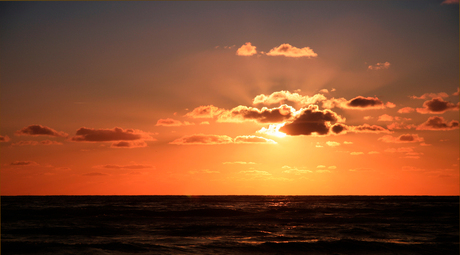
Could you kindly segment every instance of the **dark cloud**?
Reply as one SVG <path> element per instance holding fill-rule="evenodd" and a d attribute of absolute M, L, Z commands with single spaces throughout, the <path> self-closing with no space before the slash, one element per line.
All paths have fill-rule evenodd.
<path fill-rule="evenodd" d="M 458 110 L 459 108 L 459 103 L 455 104 L 450 102 L 445 101 L 440 97 L 438 97 L 424 102 L 423 104 L 423 108 L 418 108 L 416 109 L 418 113 L 425 114 L 440 114 L 445 112 L 449 110 Z"/>
<path fill-rule="evenodd" d="M 423 123 L 416 128 L 418 130 L 445 130 L 443 131 L 457 129 L 459 128 L 459 122 L 455 120 L 453 120 L 448 123 L 444 119 L 443 117 L 433 116 L 435 117 L 429 117 L 427 121 Z"/>
<path fill-rule="evenodd" d="M 39 164 L 33 161 L 15 161 L 13 162 L 9 165 L 18 166 L 28 166 L 37 165 Z"/>
<path fill-rule="evenodd" d="M 384 105 L 382 101 L 377 98 L 370 97 L 366 97 L 358 96 L 348 101 L 347 106 L 350 108 L 384 108 Z"/>
<path fill-rule="evenodd" d="M 10 140 L 11 139 L 7 136 L 1 136 L 0 134 L 0 142 L 9 142 Z"/>
<path fill-rule="evenodd" d="M 337 122 L 343 119 L 336 113 L 330 110 L 318 110 L 318 107 L 315 105 L 311 105 L 307 108 L 304 108 L 299 111 L 294 118 L 292 122 L 287 123 L 279 129 L 279 131 L 293 136 L 300 135 L 326 135 L 328 134 L 333 122 Z M 341 128 L 335 128 L 336 132 Z"/>
<path fill-rule="evenodd" d="M 121 141 L 112 143 L 111 147 L 114 148 L 136 148 L 145 147 L 148 145 L 142 140 L 138 141 Z"/>
<path fill-rule="evenodd" d="M 76 136 L 71 138 L 72 141 L 81 142 L 96 142 L 119 141 L 123 141 L 146 140 L 154 140 L 150 136 L 150 134 L 139 130 L 129 129 L 124 130 L 124 129 L 117 127 L 110 129 L 95 129 L 83 127 L 76 131 Z"/>
<path fill-rule="evenodd" d="M 295 110 L 295 109 L 287 105 L 283 105 L 279 107 L 270 109 L 265 107 L 259 109 L 252 107 L 248 107 L 239 105 L 239 106 L 234 108 L 219 115 L 218 122 L 232 122 L 255 121 L 261 123 L 279 123 L 291 118 Z"/>
<path fill-rule="evenodd" d="M 51 128 L 45 126 L 39 125 L 31 125 L 26 127 L 25 127 L 15 132 L 15 135 L 22 136 L 42 136 L 40 135 L 46 136 L 63 137 L 67 137 L 68 135 L 67 133 L 63 132 L 59 132 Z"/>
<path fill-rule="evenodd" d="M 416 134 L 404 134 L 398 137 L 394 137 L 390 135 L 387 135 L 379 138 L 378 140 L 389 143 L 408 143 L 423 142 L 425 138 L 421 137 L 420 137 Z"/>

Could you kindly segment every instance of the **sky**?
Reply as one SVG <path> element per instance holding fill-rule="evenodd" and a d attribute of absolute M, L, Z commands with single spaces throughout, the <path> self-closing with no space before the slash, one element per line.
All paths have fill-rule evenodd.
<path fill-rule="evenodd" d="M 230 1 L 52 2 L 1 2 L 0 73 L 0 189 L 2 195 L 459 195 L 459 1 L 449 0 L 389 1 Z"/>

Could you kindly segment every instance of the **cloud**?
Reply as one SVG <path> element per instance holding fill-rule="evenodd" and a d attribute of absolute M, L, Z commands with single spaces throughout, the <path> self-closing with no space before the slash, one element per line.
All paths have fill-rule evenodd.
<path fill-rule="evenodd" d="M 459 0 L 445 0 L 441 3 L 442 5 L 447 4 L 458 4 L 459 2 Z"/>
<path fill-rule="evenodd" d="M 427 121 L 423 123 L 416 128 L 418 130 L 444 130 L 442 131 L 457 129 L 459 128 L 459 122 L 455 120 L 453 120 L 448 123 L 444 119 L 443 117 L 433 116 L 435 117 L 429 117 Z"/>
<path fill-rule="evenodd" d="M 278 144 L 273 140 L 261 137 L 250 135 L 252 136 L 239 136 L 235 137 L 234 142 L 234 143 L 241 144 L 241 143 L 246 144 Z"/>
<path fill-rule="evenodd" d="M 263 127 L 259 130 L 255 132 L 257 133 L 264 134 L 272 136 L 280 137 L 284 137 L 287 135 L 284 133 L 279 131 L 279 129 L 285 125 L 285 123 L 281 123 L 277 124 L 270 124 L 268 128 L 264 127 Z"/>
<path fill-rule="evenodd" d="M 318 165 L 317 168 L 326 168 L 326 166 L 324 165 Z"/>
<path fill-rule="evenodd" d="M 310 105 L 308 108 L 304 108 L 295 113 L 294 120 L 291 122 L 287 123 L 278 130 L 289 135 L 328 135 L 332 126 L 331 122 L 341 122 L 345 120 L 336 113 L 330 110 L 318 110 L 318 106 L 314 105 Z M 331 132 L 337 133 L 341 133 L 340 126 Z"/>
<path fill-rule="evenodd" d="M 261 123 L 277 123 L 282 122 L 288 119 L 292 116 L 295 111 L 295 109 L 287 105 L 283 105 L 279 107 L 270 109 L 265 107 L 259 110 L 259 109 L 253 107 L 249 107 L 240 105 L 228 111 L 224 112 L 218 116 L 218 122 L 232 122 L 255 121 Z"/>
<path fill-rule="evenodd" d="M 22 136 L 46 136 L 63 137 L 67 137 L 68 135 L 67 133 L 63 132 L 59 132 L 51 128 L 45 126 L 39 125 L 29 125 L 29 126 L 22 128 L 22 129 L 15 132 L 15 135 Z"/>
<path fill-rule="evenodd" d="M 11 139 L 7 136 L 1 136 L 0 134 L 0 142 L 9 142 L 10 140 Z"/>
<path fill-rule="evenodd" d="M 44 140 L 39 142 L 37 141 L 21 141 L 13 143 L 10 145 L 16 146 L 33 145 L 43 144 L 44 145 L 62 145 L 63 143 L 55 141 L 48 140 Z"/>
<path fill-rule="evenodd" d="M 247 42 L 239 48 L 237 50 L 236 54 L 240 56 L 253 56 L 251 55 L 257 54 L 256 47 L 257 46 L 252 46 L 250 42 Z"/>
<path fill-rule="evenodd" d="M 343 144 L 349 144 L 347 145 L 352 144 L 353 144 L 353 142 L 345 141 L 344 140 Z"/>
<path fill-rule="evenodd" d="M 436 98 L 432 98 L 434 99 L 426 101 L 423 104 L 423 108 L 418 108 L 415 110 L 419 113 L 424 114 L 440 114 L 445 112 L 449 110 L 459 110 L 459 103 L 455 104 L 445 101 L 440 97 Z"/>
<path fill-rule="evenodd" d="M 387 128 L 390 130 L 399 129 L 410 129 L 418 127 L 412 124 L 404 124 L 403 122 L 397 123 L 399 122 L 395 122 L 393 123 L 392 123 L 388 125 L 387 124 Z"/>
<path fill-rule="evenodd" d="M 224 135 L 213 135 L 197 134 L 193 134 L 195 135 L 184 136 L 173 141 L 169 143 L 172 144 L 182 145 L 189 144 L 211 144 L 209 145 L 216 144 L 232 144 L 230 143 L 239 144 L 277 144 L 276 142 L 270 139 L 265 138 L 251 135 L 245 136 L 238 136 L 233 139 L 231 137 Z"/>
<path fill-rule="evenodd" d="M 245 170 L 243 171 L 238 172 L 241 173 L 248 175 L 272 175 L 266 171 L 254 170 Z"/>
<path fill-rule="evenodd" d="M 325 93 L 326 94 L 330 92 L 326 89 L 322 89 L 318 92 L 321 93 Z"/>
<path fill-rule="evenodd" d="M 76 136 L 72 137 L 70 141 L 81 142 L 97 142 L 120 141 L 148 140 L 156 140 L 151 137 L 149 133 L 140 130 L 128 129 L 124 130 L 124 129 L 117 127 L 110 129 L 97 129 L 82 127 L 76 131 Z"/>
<path fill-rule="evenodd" d="M 418 97 L 414 95 L 412 96 L 408 96 L 412 99 L 419 99 L 436 98 L 449 97 L 449 95 L 448 94 L 444 92 L 439 92 L 441 93 L 426 93 Z"/>
<path fill-rule="evenodd" d="M 183 116 L 194 118 L 214 118 L 226 110 L 216 107 L 212 105 L 208 105 L 206 106 L 200 106 L 194 109 L 193 111 L 186 114 Z"/>
<path fill-rule="evenodd" d="M 392 133 L 391 131 L 384 128 L 380 126 L 376 125 L 362 124 L 364 125 L 354 126 L 347 126 L 347 130 L 348 132 L 359 133 Z"/>
<path fill-rule="evenodd" d="M 410 113 L 415 111 L 415 109 L 410 107 L 405 107 L 400 109 L 399 108 L 398 113 Z"/>
<path fill-rule="evenodd" d="M 333 141 L 327 141 L 326 143 L 327 145 L 333 147 L 341 145 L 340 144 L 340 143 Z"/>
<path fill-rule="evenodd" d="M 166 118 L 168 119 L 159 119 L 156 124 L 156 126 L 181 126 L 194 125 L 194 123 L 192 123 L 185 121 L 182 123 L 181 121 L 172 119 L 170 118 Z"/>
<path fill-rule="evenodd" d="M 300 170 L 295 167 L 285 166 L 283 166 L 282 169 L 284 169 L 283 173 L 285 173 L 297 175 L 309 173 L 310 173 L 314 172 L 310 170 Z"/>
<path fill-rule="evenodd" d="M 323 101 L 323 108 L 327 108 L 330 109 L 335 107 L 339 108 L 348 109 L 362 110 L 377 109 L 385 109 L 386 107 L 391 108 L 395 107 L 395 104 L 388 102 L 385 104 L 379 99 L 376 97 L 367 97 L 359 96 L 347 101 L 345 98 L 333 98 Z"/>
<path fill-rule="evenodd" d="M 380 152 L 376 151 L 372 151 L 368 152 L 368 154 L 380 154 Z"/>
<path fill-rule="evenodd" d="M 390 148 L 385 150 L 385 152 L 396 153 L 394 152 L 402 153 L 406 153 L 413 152 L 413 147 L 402 147 L 398 148 Z"/>
<path fill-rule="evenodd" d="M 454 96 L 459 96 L 459 94 L 460 88 L 458 87 L 457 86 L 457 91 L 452 94 Z"/>
<path fill-rule="evenodd" d="M 204 121 L 199 124 L 201 125 L 207 125 L 211 124 L 207 121 Z"/>
<path fill-rule="evenodd" d="M 270 50 L 266 55 L 271 56 L 275 56 L 296 57 L 309 57 L 307 58 L 313 57 L 317 57 L 318 53 L 317 55 L 312 49 L 308 47 L 300 48 L 295 47 L 285 43 L 286 44 L 281 44 L 281 45 Z"/>
<path fill-rule="evenodd" d="M 89 173 L 81 174 L 84 176 L 108 176 L 108 174 L 96 172 L 93 172 Z"/>
<path fill-rule="evenodd" d="M 368 68 L 370 70 L 376 70 L 387 69 L 389 68 L 391 64 L 388 62 L 384 62 L 382 63 L 378 63 L 374 65 L 369 65 Z"/>
<path fill-rule="evenodd" d="M 351 152 L 350 155 L 362 155 L 365 153 L 361 152 Z"/>
<path fill-rule="evenodd" d="M 185 145 L 194 145 L 198 144 L 201 145 L 224 144 L 228 144 L 233 143 L 233 141 L 231 137 L 224 135 L 214 135 L 198 134 L 195 134 L 191 135 L 187 135 L 170 142 L 170 144 Z"/>
<path fill-rule="evenodd" d="M 387 114 L 384 114 L 378 117 L 378 121 L 393 121 L 394 119 L 395 118 Z"/>
<path fill-rule="evenodd" d="M 379 138 L 378 140 L 380 140 L 387 143 L 408 143 L 423 142 L 425 138 L 421 137 L 420 137 L 416 134 L 404 134 L 398 137 L 394 137 L 390 135 L 387 135 Z"/>
<path fill-rule="evenodd" d="M 334 166 L 329 166 L 328 169 L 336 169 L 338 167 Z"/>
<path fill-rule="evenodd" d="M 250 164 L 252 165 L 257 163 L 253 162 L 249 162 L 239 161 L 235 161 L 233 162 L 223 162 L 223 164 L 241 164 L 243 165 Z"/>
<path fill-rule="evenodd" d="M 9 165 L 18 166 L 30 166 L 37 165 L 39 164 L 33 161 L 15 161 L 13 162 Z"/>
<path fill-rule="evenodd" d="M 121 141 L 112 143 L 110 147 L 113 148 L 138 148 L 145 147 L 148 145 L 142 140 L 138 141 Z"/>
<path fill-rule="evenodd" d="M 148 165 L 139 164 L 123 165 L 112 164 L 109 164 L 105 165 L 100 165 L 94 166 L 94 168 L 111 169 L 145 169 L 154 168 L 154 166 Z"/>
<path fill-rule="evenodd" d="M 302 106 L 306 106 L 328 99 L 324 95 L 320 94 L 316 94 L 311 97 L 307 96 L 303 96 L 297 93 L 292 93 L 288 91 L 284 91 L 280 91 L 274 92 L 267 96 L 264 94 L 257 95 L 253 100 L 253 104 L 263 104 L 267 105 L 276 104 L 281 104 L 287 101 L 289 101 L 301 104 Z"/>

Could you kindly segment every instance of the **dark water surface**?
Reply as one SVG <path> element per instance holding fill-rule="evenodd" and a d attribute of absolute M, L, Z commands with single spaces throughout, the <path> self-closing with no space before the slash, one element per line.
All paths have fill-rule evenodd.
<path fill-rule="evenodd" d="M 206 196 L 193 197 L 176 196 L 1 196 L 1 254 L 289 254 L 459 254 L 459 196 L 444 197 L 422 196 L 411 197 L 401 196 Z"/>

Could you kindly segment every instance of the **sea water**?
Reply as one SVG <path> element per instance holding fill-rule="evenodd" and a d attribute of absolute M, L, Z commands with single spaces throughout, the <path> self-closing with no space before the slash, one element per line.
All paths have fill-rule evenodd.
<path fill-rule="evenodd" d="M 1 254 L 459 254 L 459 196 L 422 196 L 1 196 Z"/>

